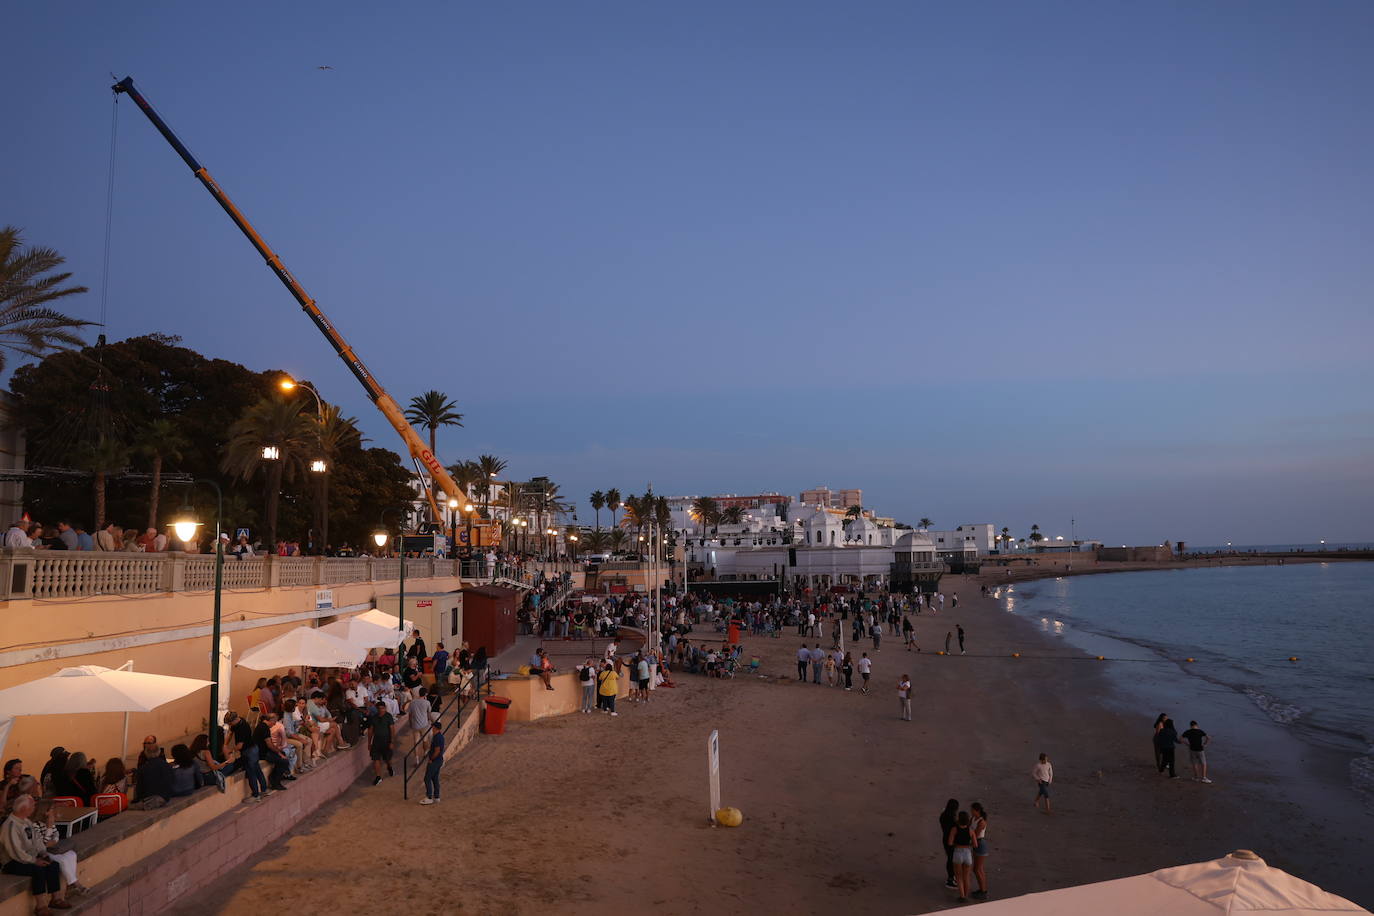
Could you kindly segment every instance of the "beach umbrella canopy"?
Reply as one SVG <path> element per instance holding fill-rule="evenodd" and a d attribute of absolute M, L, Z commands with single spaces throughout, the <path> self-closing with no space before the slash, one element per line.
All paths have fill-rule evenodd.
<path fill-rule="evenodd" d="M 296 666 L 356 668 L 367 655 L 366 647 L 359 647 L 319 629 L 301 626 L 244 652 L 237 662 L 237 666 L 263 671 Z"/>
<path fill-rule="evenodd" d="M 1056 916 L 1066 913 L 1109 913 L 1113 916 L 1153 916 L 1164 912 L 1172 916 L 1213 916 L 1251 913 L 1284 914 L 1288 916 L 1327 916 L 1346 913 L 1369 913 L 1364 908 L 1267 864 L 1251 851 L 1241 849 L 1221 859 L 1160 870 L 1149 874 L 1027 895 L 963 908 L 980 916 Z"/>
<path fill-rule="evenodd" d="M 401 629 L 399 618 L 374 609 L 356 616 L 340 619 L 320 628 L 320 632 L 326 633 L 340 638 L 353 645 L 368 649 L 376 647 L 385 647 L 394 648 L 401 644 L 405 634 Z"/>
<path fill-rule="evenodd" d="M 210 685 L 210 681 L 87 665 L 62 669 L 53 675 L 0 691 L 0 716 L 39 715 L 113 712 L 148 712 Z"/>

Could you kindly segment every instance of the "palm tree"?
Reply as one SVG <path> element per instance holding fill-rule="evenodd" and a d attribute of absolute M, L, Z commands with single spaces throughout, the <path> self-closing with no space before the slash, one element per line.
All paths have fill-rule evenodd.
<path fill-rule="evenodd" d="M 324 403 L 322 414 L 315 419 L 316 441 L 326 463 L 326 471 L 318 475 L 320 479 L 317 509 L 317 521 L 319 533 L 318 546 L 321 551 L 329 544 L 328 532 L 329 520 L 329 478 L 337 457 L 343 449 L 353 445 L 360 445 L 364 440 L 357 426 L 356 418 L 342 416 L 341 409 L 335 405 Z"/>
<path fill-rule="evenodd" d="M 419 426 L 428 430 L 430 452 L 437 459 L 437 429 L 442 426 L 455 426 L 462 427 L 463 414 L 457 411 L 457 404 L 445 394 L 436 390 L 430 390 L 419 396 L 413 397 L 405 411 L 405 419 L 414 426 Z M 431 480 L 431 500 L 438 496 Z"/>
<path fill-rule="evenodd" d="M 103 437 L 80 445 L 74 451 L 74 462 L 76 466 L 93 472 L 94 532 L 106 526 L 106 487 L 108 475 L 127 467 L 131 450 L 116 439 Z"/>
<path fill-rule="evenodd" d="M 654 500 L 653 514 L 655 522 L 660 531 L 666 531 L 672 526 L 672 517 L 671 508 L 667 498 L 663 496 L 657 496 Z"/>
<path fill-rule="evenodd" d="M 316 440 L 310 421 L 302 412 L 302 404 L 299 400 L 285 401 L 273 398 L 265 398 L 248 408 L 231 427 L 220 465 L 222 470 L 247 481 L 266 464 L 266 545 L 275 547 L 277 518 L 281 484 L 283 480 L 293 477 Z M 277 458 L 266 458 L 263 453 L 266 448 L 276 448 Z"/>
<path fill-rule="evenodd" d="M 919 527 L 923 530 L 927 530 L 933 525 L 933 521 L 928 518 L 924 517 L 919 520 Z"/>
<path fill-rule="evenodd" d="M 607 508 L 612 512 L 612 528 L 616 528 L 616 513 L 622 504 L 620 491 L 616 488 L 609 488 L 605 494 Z"/>
<path fill-rule="evenodd" d="M 846 516 L 850 518 L 859 518 L 863 513 L 863 507 L 860 505 L 849 506 L 846 512 Z"/>
<path fill-rule="evenodd" d="M 17 227 L 7 226 L 0 230 L 0 373 L 6 368 L 6 349 L 28 356 L 39 357 L 50 351 L 82 346 L 84 342 L 74 331 L 97 323 L 72 317 L 49 307 L 49 303 L 88 291 L 84 286 L 62 286 L 71 276 L 70 272 L 48 274 L 65 263 L 65 259 L 54 250 L 46 248 L 22 248 L 22 238 Z"/>
<path fill-rule="evenodd" d="M 1033 524 L 1031 527 L 1031 531 L 1029 537 L 1030 540 L 1037 543 L 1045 538 L 1044 536 L 1040 531 L 1038 524 Z"/>
<path fill-rule="evenodd" d="M 447 467 L 447 471 L 460 490 L 464 500 L 471 500 L 480 487 L 482 478 L 482 473 L 477 462 L 470 460 L 463 460 Z"/>
<path fill-rule="evenodd" d="M 581 541 L 580 546 L 587 551 L 594 554 L 604 552 L 610 544 L 610 535 L 606 532 L 598 529 L 590 533 L 584 535 L 580 535 Z"/>
<path fill-rule="evenodd" d="M 600 490 L 596 490 L 591 493 L 589 499 L 590 504 L 596 515 L 596 528 L 599 532 L 599 513 L 606 505 L 606 494 Z"/>
<path fill-rule="evenodd" d="M 737 525 L 741 525 L 744 520 L 744 508 L 735 504 L 721 511 L 721 521 L 726 524 Z"/>
<path fill-rule="evenodd" d="M 1012 539 L 1010 534 L 1009 527 L 1004 526 L 1001 530 L 1000 539 L 1004 546 L 1009 546 Z"/>
<path fill-rule="evenodd" d="M 147 527 L 153 528 L 157 527 L 161 480 L 164 461 L 176 462 L 182 459 L 184 451 L 192 444 L 173 421 L 165 417 L 154 420 L 142 431 L 140 444 L 136 450 L 141 456 L 151 458 L 152 464 Z"/>
<path fill-rule="evenodd" d="M 507 467 L 507 461 L 492 455 L 483 454 L 476 460 L 480 475 L 477 494 L 483 499 L 483 518 L 489 518 L 492 484 Z"/>
<path fill-rule="evenodd" d="M 629 537 L 626 531 L 620 528 L 612 528 L 608 534 L 607 541 L 612 553 L 623 553 Z"/>
<path fill-rule="evenodd" d="M 721 516 L 721 511 L 716 500 L 710 497 L 700 497 L 693 501 L 692 511 L 702 527 L 702 535 L 705 539 L 707 525 L 719 524 Z"/>

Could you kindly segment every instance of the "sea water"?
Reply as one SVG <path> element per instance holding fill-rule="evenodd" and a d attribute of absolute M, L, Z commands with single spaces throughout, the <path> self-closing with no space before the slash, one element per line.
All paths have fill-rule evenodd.
<path fill-rule="evenodd" d="M 1088 575 L 1027 582 L 997 590 L 1007 610 L 1035 619 L 1046 630 L 1096 654 L 1106 654 L 1104 637 L 1124 660 L 1117 668 L 1135 679 L 1180 670 L 1242 694 L 1268 718 L 1305 739 L 1350 753 L 1350 783 L 1364 793 L 1374 792 L 1374 562 L 1352 561 L 1255 566 L 1237 566 Z"/>

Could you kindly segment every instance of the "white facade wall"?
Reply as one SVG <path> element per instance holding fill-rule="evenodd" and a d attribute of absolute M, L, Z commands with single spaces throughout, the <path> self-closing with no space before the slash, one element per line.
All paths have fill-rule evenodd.
<path fill-rule="evenodd" d="M 938 551 L 948 551 L 962 549 L 966 551 L 969 546 L 973 546 L 978 555 L 986 555 L 997 549 L 995 525 L 990 524 L 976 524 L 972 525 L 961 525 L 951 530 L 930 530 L 926 532 Z"/>

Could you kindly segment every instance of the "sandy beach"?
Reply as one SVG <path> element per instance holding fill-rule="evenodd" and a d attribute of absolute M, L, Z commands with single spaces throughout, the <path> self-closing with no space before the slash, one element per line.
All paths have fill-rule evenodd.
<path fill-rule="evenodd" d="M 958 611 L 915 616 L 921 655 L 887 639 L 874 657 L 874 688 L 870 696 L 795 681 L 796 636 L 746 641 L 767 676 L 713 682 L 690 675 L 645 706 L 622 702 L 621 716 L 575 715 L 511 728 L 503 737 L 480 737 L 444 770 L 444 803 L 429 808 L 402 802 L 398 776 L 374 789 L 363 780 L 338 803 L 308 820 L 296 834 L 173 911 L 181 913 L 319 912 L 363 906 L 372 913 L 560 913 L 602 908 L 628 913 L 918 913 L 959 906 L 946 888 L 937 817 L 947 798 L 982 802 L 990 812 L 988 878 L 994 898 L 1135 874 L 1250 847 L 1275 864 L 1368 906 L 1374 898 L 1374 881 L 1347 866 L 1371 858 L 1367 814 L 1323 811 L 1302 797 L 1280 799 L 1274 771 L 1237 771 L 1222 746 L 1213 748 L 1214 786 L 1158 776 L 1148 743 L 1153 707 L 1126 716 L 1112 699 L 1106 667 L 978 596 L 978 580 L 945 577 L 942 590 L 962 596 Z M 745 813 L 739 829 L 712 828 L 707 824 L 706 738 L 712 727 L 721 730 L 722 799 Z M 1030 769 L 1042 750 L 1055 764 L 1054 815 L 1036 811 Z M 894 684 L 906 672 L 915 682 L 914 722 L 900 722 Z M 968 656 L 940 657 L 934 653 L 957 622 L 967 630 Z"/>

